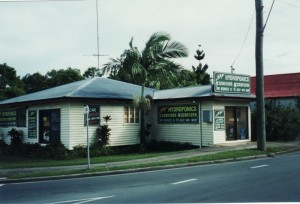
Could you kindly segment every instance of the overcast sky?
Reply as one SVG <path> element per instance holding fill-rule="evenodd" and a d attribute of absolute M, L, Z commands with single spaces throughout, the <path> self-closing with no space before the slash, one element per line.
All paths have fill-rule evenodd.
<path fill-rule="evenodd" d="M 230 67 L 233 62 L 236 73 L 255 75 L 255 0 L 98 0 L 100 50 L 100 54 L 110 55 L 100 57 L 100 69 L 110 58 L 117 58 L 128 46 L 130 39 L 134 37 L 134 43 L 138 48 L 143 49 L 145 43 L 152 33 L 162 31 L 169 33 L 174 41 L 179 41 L 187 46 L 189 50 L 189 57 L 175 60 L 189 70 L 198 63 L 193 57 L 200 44 L 206 55 L 203 63 L 208 63 L 210 75 L 213 71 L 230 72 Z M 0 64 L 5 63 L 17 70 L 17 75 L 22 76 L 39 72 L 43 74 L 53 69 L 64 69 L 68 67 L 79 68 L 82 74 L 89 67 L 97 67 L 97 57 L 91 55 L 97 54 L 96 0 L 68 1 L 31 1 L 27 2 L 17 1 L 12 2 L 0 0 Z M 300 0 L 276 0 L 264 33 L 264 75 L 299 72 L 300 68 Z M 273 0 L 264 0 L 264 19 L 265 21 Z M 240 52 L 249 27 L 249 32 L 243 48 Z M 254 18 L 250 25 L 253 14 Z"/>

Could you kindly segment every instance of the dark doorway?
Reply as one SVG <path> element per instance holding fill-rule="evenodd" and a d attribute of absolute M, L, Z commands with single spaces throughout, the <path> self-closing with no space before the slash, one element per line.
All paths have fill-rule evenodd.
<path fill-rule="evenodd" d="M 225 111 L 226 131 L 226 141 L 235 140 L 249 139 L 248 132 L 248 108 L 246 107 L 225 107 Z"/>
<path fill-rule="evenodd" d="M 50 144 L 56 144 L 60 143 L 60 109 L 52 109 L 48 110 L 40 110 L 39 113 L 39 143 Z"/>

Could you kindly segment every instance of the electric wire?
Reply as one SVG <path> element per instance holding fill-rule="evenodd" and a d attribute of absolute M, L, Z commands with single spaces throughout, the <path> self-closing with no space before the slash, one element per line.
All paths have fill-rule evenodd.
<path fill-rule="evenodd" d="M 281 0 L 277 0 L 281 3 L 287 5 L 296 9 L 300 9 L 300 7 L 297 6 L 293 4 L 285 2 Z"/>
<path fill-rule="evenodd" d="M 263 32 L 264 32 L 266 26 L 270 15 L 274 4 L 275 0 L 273 0 L 271 7 L 269 12 L 264 26 L 263 27 L 262 33 Z"/>
<path fill-rule="evenodd" d="M 249 25 L 247 30 L 246 35 L 242 44 L 242 46 L 233 62 L 231 66 L 229 67 L 233 67 L 233 66 L 239 57 L 243 49 L 249 33 L 253 20 L 254 19 L 255 11 L 254 11 Z"/>

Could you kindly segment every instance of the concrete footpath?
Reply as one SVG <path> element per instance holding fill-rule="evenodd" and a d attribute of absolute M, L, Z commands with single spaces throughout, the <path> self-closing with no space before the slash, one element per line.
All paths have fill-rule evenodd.
<path fill-rule="evenodd" d="M 18 179 L 7 179 L 6 177 L 17 174 L 36 173 L 57 172 L 55 171 L 72 170 L 87 169 L 87 165 L 66 166 L 52 167 L 23 168 L 5 169 L 0 168 L 0 183 L 7 183 L 27 181 L 32 181 L 50 179 L 55 179 L 70 178 L 88 176 L 105 175 L 123 173 L 142 171 L 158 169 L 163 169 L 170 168 L 204 164 L 225 162 L 237 160 L 237 159 L 226 159 L 226 160 L 202 162 L 191 164 L 185 164 L 165 166 L 155 167 L 151 167 L 135 169 L 116 171 L 103 172 L 95 173 L 89 173 L 73 175 L 57 176 L 42 178 Z M 185 151 L 177 152 L 171 154 L 148 158 L 131 160 L 127 161 L 115 162 L 96 164 L 91 164 L 91 168 L 100 167 L 114 167 L 132 165 L 165 161 L 168 161 L 182 158 L 186 158 L 216 153 L 220 152 L 224 152 L 234 150 L 248 149 L 252 149 L 257 147 L 257 142 L 237 142 L 231 143 L 221 144 L 210 147 L 204 147 L 200 149 L 189 150 Z M 267 147 L 288 147 L 290 151 L 283 152 L 281 153 L 286 153 L 296 151 L 300 151 L 300 140 L 289 142 L 267 142 Z M 274 155 L 268 155 L 263 155 L 251 157 L 239 158 L 238 160 L 260 158 L 270 156 L 276 156 Z"/>

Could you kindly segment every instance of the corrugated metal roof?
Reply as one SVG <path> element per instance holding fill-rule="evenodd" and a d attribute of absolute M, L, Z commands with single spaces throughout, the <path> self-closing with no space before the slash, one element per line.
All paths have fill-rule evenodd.
<path fill-rule="evenodd" d="M 275 98 L 292 97 L 299 96 L 300 94 L 300 73 L 287 73 L 289 74 L 268 75 L 264 76 L 264 95 L 266 99 Z M 251 77 L 251 93 L 254 94 L 256 93 L 256 77 L 254 76 L 255 77 Z"/>
<path fill-rule="evenodd" d="M 63 98 L 80 98 L 103 99 L 108 99 L 131 100 L 136 96 L 140 96 L 141 92 L 141 86 L 123 82 L 105 78 L 98 77 L 96 78 L 88 79 L 67 84 L 53 88 L 33 93 L 2 101 L 0 101 L 0 105 L 20 103 Z M 205 85 L 201 86 L 179 88 L 164 90 L 157 90 L 149 88 L 145 88 L 145 95 L 149 95 L 155 100 L 181 99 L 188 98 L 218 97 L 242 98 L 251 99 L 256 97 L 252 95 L 233 94 L 229 94 L 213 93 L 212 89 L 212 85 Z"/>
<path fill-rule="evenodd" d="M 256 97 L 254 95 L 244 94 L 240 94 L 220 93 L 214 93 L 213 90 L 213 86 L 211 85 L 202 85 L 198 86 L 190 87 L 177 88 L 165 90 L 155 91 L 153 100 L 163 100 L 174 99 L 195 98 L 203 98 L 207 97 L 216 98 L 216 97 L 220 98 L 240 98 L 253 100 Z"/>
<path fill-rule="evenodd" d="M 157 99 L 161 100 L 168 99 L 175 99 L 201 97 L 206 97 L 211 96 L 212 90 L 212 89 L 211 85 L 207 85 L 203 86 L 188 87 L 180 88 L 169 89 L 165 90 L 157 91 L 154 93 L 154 100 Z"/>
<path fill-rule="evenodd" d="M 44 100 L 51 99 L 64 98 L 62 97 L 71 98 L 89 98 L 112 99 L 126 99 L 131 100 L 135 96 L 140 96 L 141 92 L 141 86 L 136 85 L 114 80 L 110 79 L 97 77 L 97 78 L 88 79 L 75 82 L 56 87 L 41 91 L 17 97 L 2 101 L 0 101 L 0 105 L 2 104 L 19 103 L 23 102 Z M 149 95 L 153 97 L 154 89 L 145 88 L 145 95 Z"/>

